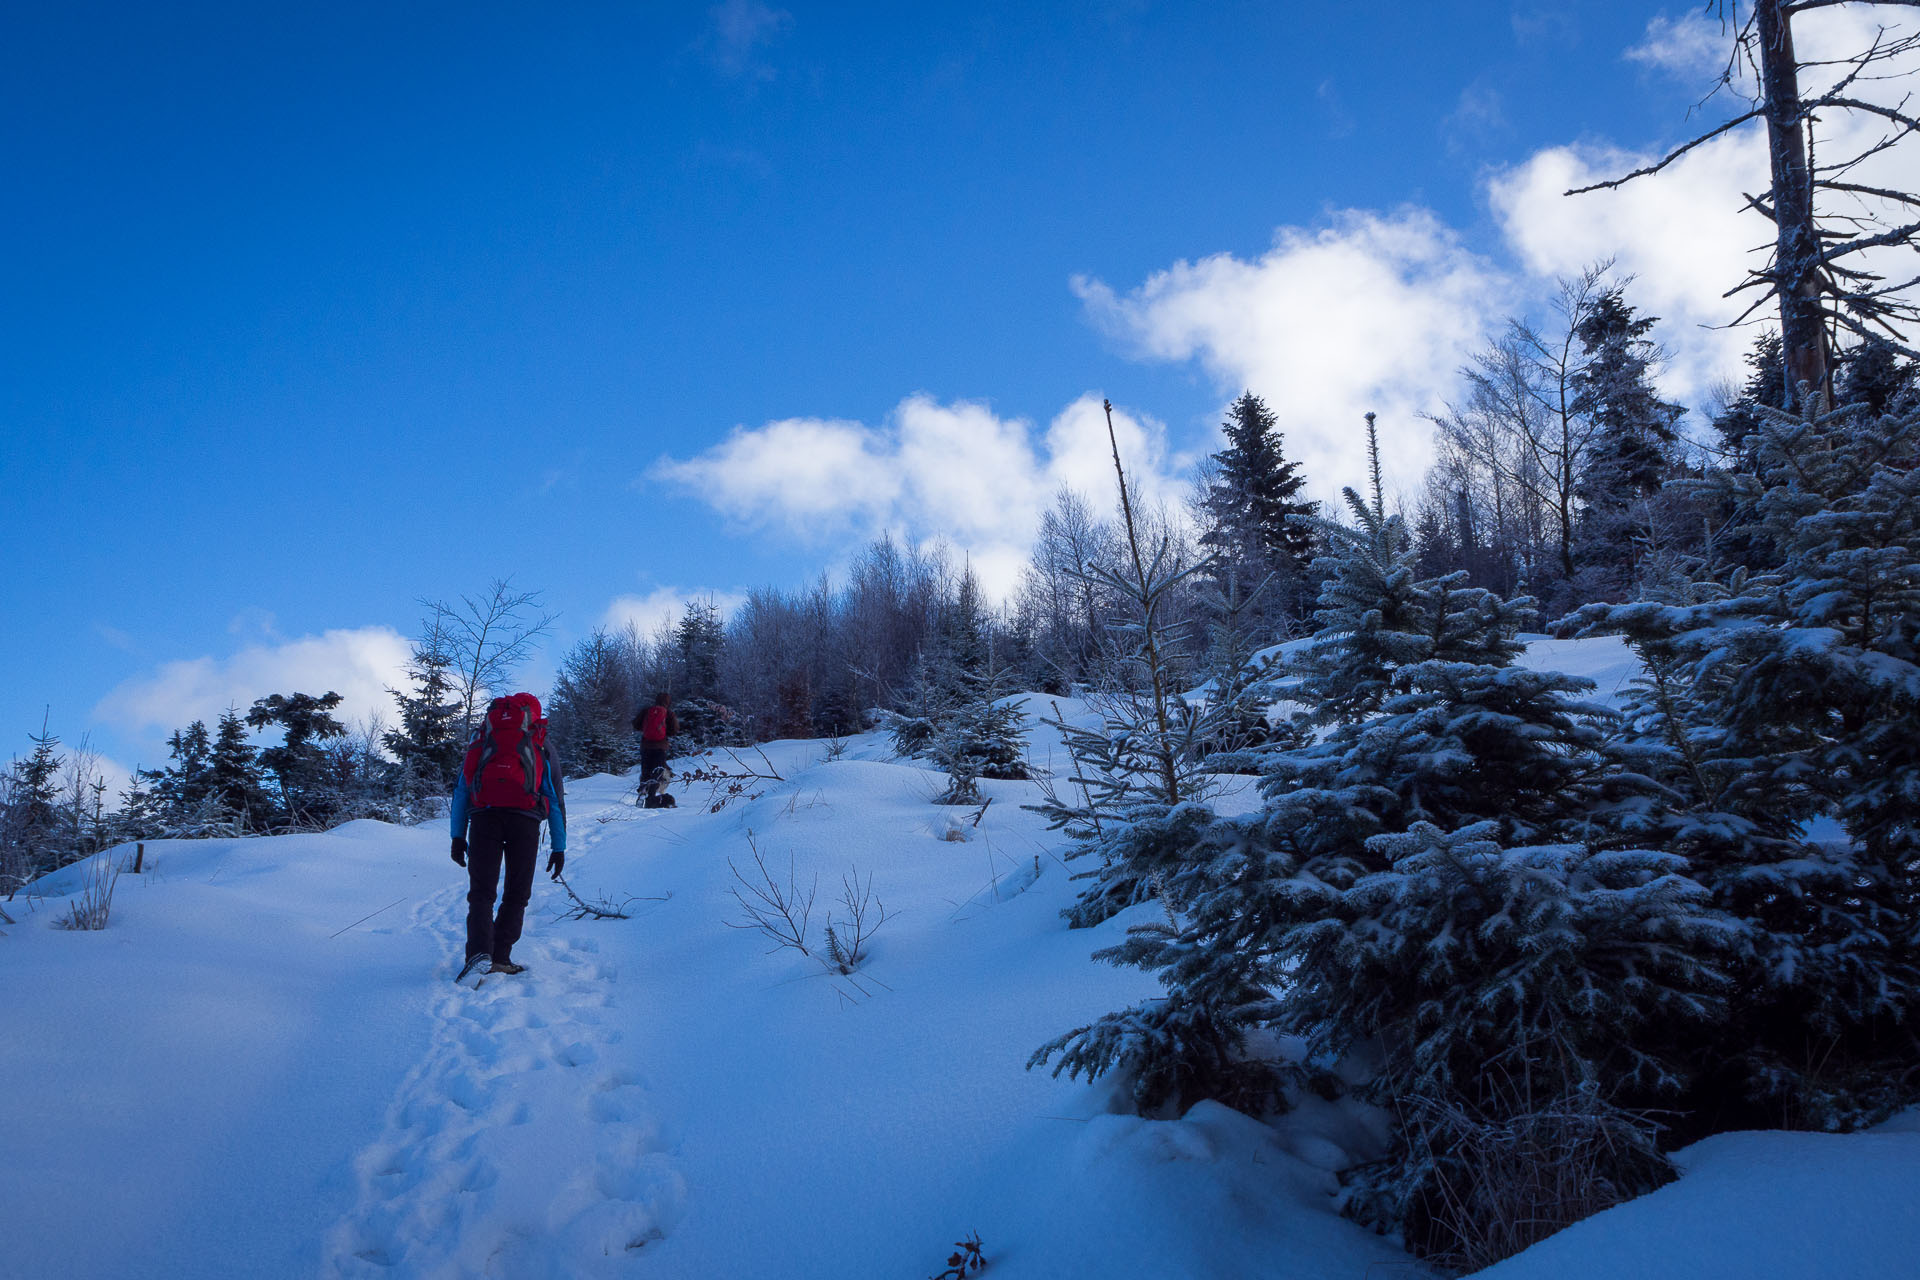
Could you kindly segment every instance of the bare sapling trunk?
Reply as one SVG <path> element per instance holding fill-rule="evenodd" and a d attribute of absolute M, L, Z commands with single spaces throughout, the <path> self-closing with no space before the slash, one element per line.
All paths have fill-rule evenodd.
<path fill-rule="evenodd" d="M 1176 805 L 1180 799 L 1178 767 L 1172 748 L 1167 714 L 1163 672 L 1158 651 L 1155 621 L 1155 602 L 1150 590 L 1150 582 L 1141 551 L 1124 470 L 1118 450 L 1110 400 L 1102 400 L 1117 478 L 1130 555 L 1141 597 L 1144 644 L 1149 670 L 1157 733 L 1155 751 L 1167 802 Z"/>

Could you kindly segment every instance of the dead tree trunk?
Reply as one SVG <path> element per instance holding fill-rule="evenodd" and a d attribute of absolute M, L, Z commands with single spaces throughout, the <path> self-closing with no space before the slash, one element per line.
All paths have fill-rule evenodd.
<path fill-rule="evenodd" d="M 1821 243 L 1815 216 L 1808 133 L 1800 94 L 1790 15 L 1781 0 L 1758 0 L 1754 11 L 1771 169 L 1771 216 L 1777 233 L 1773 273 L 1780 303 L 1781 329 L 1789 403 L 1795 387 L 1803 383 L 1831 398 L 1827 336 L 1820 283 Z"/>

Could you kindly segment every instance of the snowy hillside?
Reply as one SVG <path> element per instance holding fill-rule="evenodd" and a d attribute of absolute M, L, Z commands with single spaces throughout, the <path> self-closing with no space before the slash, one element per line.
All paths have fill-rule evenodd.
<path fill-rule="evenodd" d="M 1271 1128 L 1209 1103 L 1170 1123 L 1108 1113 L 1101 1091 L 1022 1069 L 1042 1040 L 1151 992 L 1148 976 L 1088 963 L 1134 916 L 1071 932 L 1058 915 L 1076 890 L 1029 802 L 1034 783 L 988 782 L 985 816 L 933 806 L 939 779 L 867 734 L 835 760 L 819 741 L 771 744 L 765 759 L 779 775 L 711 812 L 709 786 L 689 783 L 676 811 L 635 810 L 628 780 L 599 776 L 571 787 L 568 878 L 590 897 L 635 898 L 628 921 L 560 920 L 561 890 L 541 876 L 517 957 L 528 973 L 455 988 L 466 877 L 448 861 L 445 830 L 357 822 L 324 835 L 148 845 L 149 872 L 120 879 L 108 929 L 77 934 L 48 927 L 87 872 L 79 865 L 37 886 L 47 898 L 0 938 L 0 1076 L 12 1085 L 0 1103 L 0 1276 L 923 1277 L 940 1270 L 954 1241 L 977 1230 L 998 1278 L 1419 1275 L 1407 1255 L 1334 1214 L 1335 1169 L 1365 1148 L 1364 1125 L 1309 1107 Z M 1794 1277 L 1822 1257 L 1840 1274 L 1881 1275 L 1920 1240 L 1920 1132 L 1851 1136 L 1729 1135 L 1702 1145 L 1681 1183 L 1580 1226 L 1498 1269 L 1500 1276 L 1636 1275 Z M 850 978 L 742 928 L 728 862 L 750 869 L 749 833 L 776 874 L 820 885 L 811 925 L 817 942 L 845 876 L 857 870 L 891 914 Z M 1556 641 L 1553 661 L 1618 686 L 1624 649 Z M 1034 731 L 1034 762 L 1065 764 L 1050 732 Z M 1868 1209 L 1838 1213 L 1855 1184 L 1874 1188 Z M 1775 1194 L 1733 1218 L 1752 1199 L 1753 1169 Z"/>

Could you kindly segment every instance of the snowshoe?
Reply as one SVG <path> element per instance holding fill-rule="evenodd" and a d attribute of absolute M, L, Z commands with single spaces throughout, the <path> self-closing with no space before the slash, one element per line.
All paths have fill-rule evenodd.
<path fill-rule="evenodd" d="M 456 983 L 474 989 L 478 989 L 484 978 L 494 971 L 489 955 L 481 954 L 469 958 L 455 979 Z"/>
<path fill-rule="evenodd" d="M 523 973 L 527 967 L 510 961 L 496 960 L 492 962 L 490 973 L 496 974 L 511 975 Z"/>

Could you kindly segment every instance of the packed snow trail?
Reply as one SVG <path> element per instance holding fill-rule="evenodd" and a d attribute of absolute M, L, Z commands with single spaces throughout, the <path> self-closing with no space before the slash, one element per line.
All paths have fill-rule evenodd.
<path fill-rule="evenodd" d="M 409 1073 L 389 1109 L 384 1133 L 353 1160 L 360 1186 L 359 1203 L 329 1234 L 325 1276 L 562 1278 L 617 1273 L 633 1254 L 664 1238 L 680 1214 L 686 1191 L 641 1081 L 607 1063 L 607 1048 L 620 1042 L 616 971 L 600 960 L 596 940 L 532 931 L 520 946 L 521 974 L 493 976 L 477 991 L 448 984 L 432 1001 L 433 1038 L 425 1059 Z M 464 945 L 465 888 L 454 884 L 416 911 L 416 922 L 456 957 Z"/>

